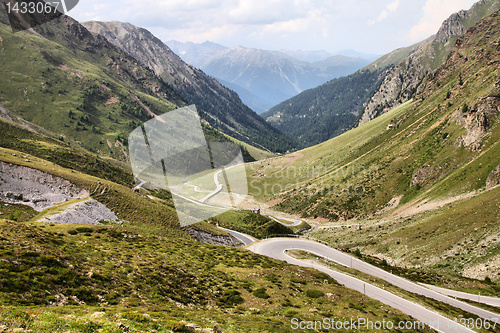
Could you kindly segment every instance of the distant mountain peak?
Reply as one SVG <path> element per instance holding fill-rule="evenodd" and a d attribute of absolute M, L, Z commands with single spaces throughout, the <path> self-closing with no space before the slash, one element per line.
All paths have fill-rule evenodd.
<path fill-rule="evenodd" d="M 202 69 L 206 73 L 222 82 L 227 83 L 241 96 L 244 102 L 260 114 L 273 106 L 307 89 L 313 88 L 334 78 L 348 75 L 370 62 L 364 59 L 339 56 L 335 57 L 323 51 L 320 58 L 315 61 L 298 60 L 298 53 L 305 57 L 317 57 L 316 52 L 300 51 L 275 51 L 244 47 L 240 45 L 229 48 L 218 47 L 212 44 L 206 45 L 189 43 L 167 42 L 175 53 L 181 56 L 184 61 Z"/>

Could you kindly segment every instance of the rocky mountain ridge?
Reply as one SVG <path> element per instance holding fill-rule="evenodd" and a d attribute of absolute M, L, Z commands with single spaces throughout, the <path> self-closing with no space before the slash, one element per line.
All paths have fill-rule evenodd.
<path fill-rule="evenodd" d="M 294 147 L 290 140 L 269 125 L 259 116 L 244 104 L 235 92 L 225 87 L 216 80 L 206 75 L 200 70 L 186 63 L 165 44 L 146 29 L 140 28 L 127 23 L 115 22 L 85 22 L 84 26 L 94 33 L 100 35 L 138 60 L 175 89 L 190 104 L 195 104 L 206 121 L 212 126 L 233 137 L 262 149 L 283 152 Z"/>
<path fill-rule="evenodd" d="M 453 14 L 445 20 L 435 36 L 426 44 L 408 57 L 389 71 L 377 90 L 371 97 L 367 103 L 359 120 L 358 125 L 363 124 L 388 111 L 392 108 L 401 104 L 411 99 L 420 87 L 425 76 L 444 63 L 451 51 L 457 38 L 461 36 L 482 18 L 500 9 L 500 2 L 493 0 L 481 0 L 475 4 L 468 10 L 462 10 Z"/>

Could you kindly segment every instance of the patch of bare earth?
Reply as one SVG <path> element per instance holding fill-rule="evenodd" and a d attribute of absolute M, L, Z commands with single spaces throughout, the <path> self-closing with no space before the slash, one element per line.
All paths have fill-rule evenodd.
<path fill-rule="evenodd" d="M 488 261 L 487 262 L 473 265 L 471 265 L 465 268 L 462 273 L 463 276 L 475 279 L 483 280 L 487 277 L 497 277 L 500 273 L 500 257 L 496 256 Z"/>
<path fill-rule="evenodd" d="M 54 206 L 55 204 L 88 196 L 88 192 L 74 185 L 66 180 L 32 168 L 17 165 L 0 161 L 0 197 L 3 201 L 11 203 L 23 204 L 31 207 L 37 211 L 41 211 L 47 208 Z"/>
<path fill-rule="evenodd" d="M 48 216 L 43 217 L 39 222 L 64 223 L 94 224 L 98 224 L 101 221 L 117 221 L 118 219 L 114 213 L 104 205 L 93 199 L 90 198 L 87 200 L 69 205 L 64 211 Z"/>
<path fill-rule="evenodd" d="M 457 196 L 435 200 L 431 201 L 427 199 L 409 203 L 404 205 L 390 213 L 388 217 L 392 217 L 412 215 L 428 211 L 432 211 L 444 207 L 445 205 L 466 199 L 470 199 L 482 193 L 482 191 L 474 191 L 466 193 Z"/>
<path fill-rule="evenodd" d="M 115 97 L 112 97 L 108 99 L 106 103 L 107 105 L 114 104 L 119 102 L 119 99 Z"/>
<path fill-rule="evenodd" d="M 89 198 L 89 193 L 85 190 L 64 179 L 39 170 L 0 161 L 0 199 L 5 202 L 29 206 L 39 212 L 60 205 L 60 210 L 49 216 L 47 215 L 40 220 L 41 222 L 64 223 L 73 223 L 96 224 L 101 220 L 108 221 L 117 221 L 118 219 L 114 213 L 104 205 L 93 199 Z M 64 203 L 71 201 L 87 198 L 86 200 L 74 203 Z"/>

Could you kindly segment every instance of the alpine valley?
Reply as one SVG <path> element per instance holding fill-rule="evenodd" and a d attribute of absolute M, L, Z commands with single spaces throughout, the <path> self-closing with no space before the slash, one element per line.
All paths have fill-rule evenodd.
<path fill-rule="evenodd" d="M 369 65 L 350 75 L 333 80 L 318 87 L 306 91 L 273 107 L 262 115 L 271 124 L 299 140 L 299 144 L 306 146 L 317 144 L 339 135 L 350 129 L 366 122 L 411 99 L 423 87 L 421 83 L 425 78 L 444 63 L 458 38 L 482 18 L 500 9 L 500 2 L 493 0 L 481 0 L 468 10 L 453 14 L 442 25 L 436 35 L 414 45 L 396 50 L 378 59 Z"/>
<path fill-rule="evenodd" d="M 37 27 L 13 33 L 3 6 L 0 12 L 0 332 L 294 332 L 303 327 L 315 332 L 327 331 L 327 322 L 353 323 L 364 332 L 393 331 L 360 325 L 364 322 L 412 323 L 412 332 L 442 332 L 471 331 L 468 322 L 483 323 L 478 332 L 498 332 L 500 280 L 500 1 L 481 0 L 470 9 L 452 15 L 435 35 L 415 45 L 393 51 L 369 64 L 367 58 L 298 51 L 271 52 L 240 47 L 228 49 L 215 43 L 171 45 L 180 54 L 183 48 L 195 47 L 206 64 L 188 64 L 170 48 L 146 29 L 121 22 L 78 22 L 65 14 Z M 152 118 L 191 104 L 197 105 L 206 141 L 232 142 L 240 147 L 245 161 L 249 194 L 240 205 L 204 221 L 181 228 L 171 191 L 136 180 L 131 172 L 128 134 Z M 247 95 L 265 108 L 279 102 L 261 117 L 241 100 L 236 82 L 229 77 L 246 62 L 254 64 L 246 89 L 267 80 L 273 86 L 286 77 L 293 88 L 276 91 L 260 85 L 276 99 L 264 99 L 249 88 Z M 222 171 L 204 178 L 216 189 L 200 201 L 200 190 L 187 180 L 182 184 L 193 188 L 189 200 L 202 206 L 215 205 L 222 188 Z M 205 75 L 204 68 L 227 68 L 228 77 Z M 278 63 L 280 71 L 269 70 Z"/>

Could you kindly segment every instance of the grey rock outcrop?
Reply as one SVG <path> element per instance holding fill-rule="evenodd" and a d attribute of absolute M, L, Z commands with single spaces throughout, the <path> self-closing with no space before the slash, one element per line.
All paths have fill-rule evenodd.
<path fill-rule="evenodd" d="M 202 243 L 208 244 L 228 246 L 231 247 L 237 247 L 245 245 L 240 241 L 234 237 L 230 235 L 214 235 L 204 231 L 198 229 L 192 228 L 187 228 L 187 231 L 192 235 L 194 239 Z"/>
<path fill-rule="evenodd" d="M 98 224 L 101 221 L 111 221 L 116 222 L 118 219 L 116 215 L 107 207 L 94 199 L 89 199 L 84 201 L 73 204 L 68 207 L 63 211 L 53 215 L 42 218 L 39 222 L 62 223 L 94 224 Z"/>
<path fill-rule="evenodd" d="M 360 119 L 359 126 L 373 119 L 410 99 L 416 91 L 423 78 L 430 70 L 424 64 L 426 58 L 432 57 L 433 51 L 430 44 L 426 43 L 415 52 L 408 57 L 401 63 L 395 66 L 387 72 L 386 76 L 377 90 L 367 103 Z"/>
<path fill-rule="evenodd" d="M 462 10 L 458 12 L 453 14 L 449 18 L 444 21 L 434 39 L 434 43 L 445 43 L 449 41 L 453 37 L 463 35 L 467 31 L 468 27 L 464 23 L 468 16 L 468 11 Z"/>
<path fill-rule="evenodd" d="M 456 147 L 462 145 L 474 151 L 480 150 L 482 146 L 482 142 L 486 135 L 490 126 L 491 126 L 489 118 L 490 115 L 494 115 L 500 111 L 500 98 L 496 97 L 487 97 L 479 100 L 477 104 L 466 108 L 469 109 L 465 113 L 461 110 L 455 110 L 453 117 L 457 125 L 463 126 L 466 130 L 465 134 L 459 137 L 455 143 Z"/>
<path fill-rule="evenodd" d="M 490 188 L 500 184 L 500 165 L 498 165 L 489 175 L 487 178 L 486 183 L 486 188 Z"/>
<path fill-rule="evenodd" d="M 31 207 L 37 211 L 41 211 L 58 203 L 70 200 L 87 197 L 89 195 L 87 191 L 82 189 L 62 178 L 31 168 L 17 165 L 0 161 L 0 197 L 3 201 L 11 203 L 19 203 L 27 205 Z"/>

